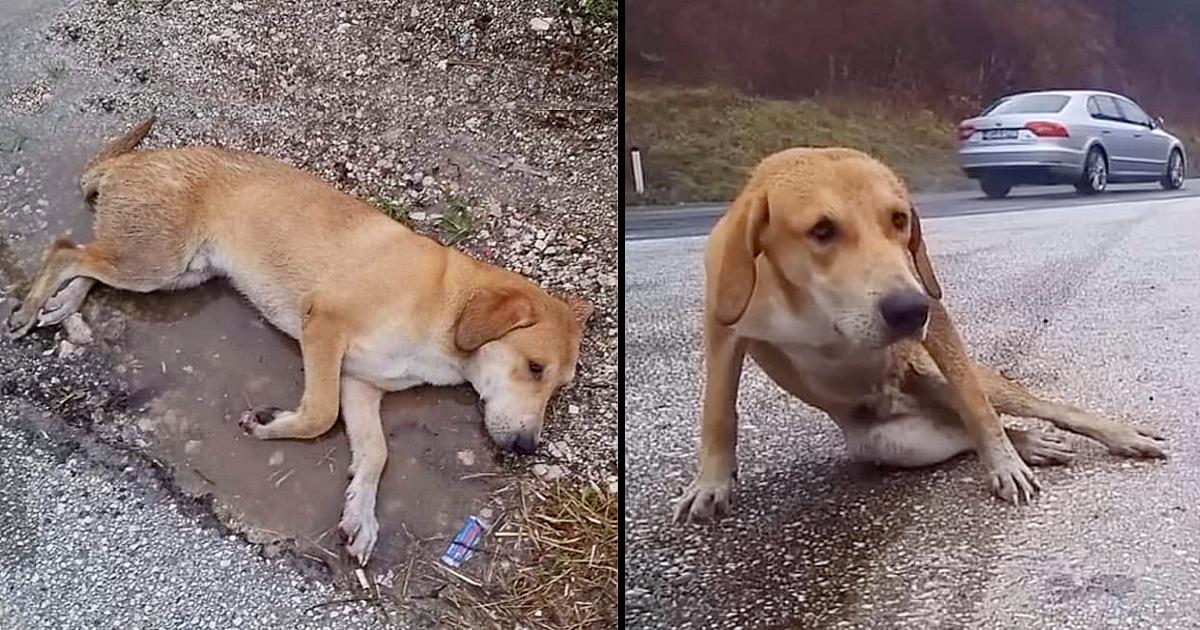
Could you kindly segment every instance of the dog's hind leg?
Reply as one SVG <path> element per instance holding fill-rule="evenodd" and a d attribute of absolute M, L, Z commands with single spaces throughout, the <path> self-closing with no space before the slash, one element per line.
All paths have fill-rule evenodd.
<path fill-rule="evenodd" d="M 79 310 L 96 281 L 92 278 L 80 276 L 72 280 L 50 297 L 40 311 L 37 320 L 37 326 L 50 326 L 58 324 Z"/>
<path fill-rule="evenodd" d="M 300 340 L 306 386 L 299 405 L 293 412 L 273 407 L 258 407 L 245 411 L 238 422 L 244 430 L 261 439 L 306 439 L 318 437 L 328 431 L 338 418 L 341 366 L 346 348 L 343 322 L 334 314 L 318 305 L 310 304 L 306 309 L 301 325 Z"/>
<path fill-rule="evenodd" d="M 1061 429 L 1089 437 L 1104 444 L 1111 453 L 1124 456 L 1157 458 L 1166 457 L 1163 448 L 1165 440 L 1155 431 L 1112 420 L 1073 406 L 1043 399 L 1031 393 L 1027 389 L 991 368 L 978 365 L 977 370 L 989 400 L 999 413 L 1016 416 L 1040 418 L 1050 422 Z"/>
<path fill-rule="evenodd" d="M 904 416 L 864 427 L 848 424 L 844 433 L 849 453 L 854 460 L 901 468 L 915 468 L 935 465 L 972 450 L 974 446 L 972 438 L 961 423 L 918 416 Z M 1036 431 L 1025 430 L 1015 427 L 1006 427 L 1005 431 L 1023 461 L 1034 466 L 1066 464 L 1074 454 L 1062 440 Z"/>
<path fill-rule="evenodd" d="M 39 314 L 54 294 L 69 281 L 81 278 L 98 281 L 116 288 L 142 292 L 153 291 L 166 281 L 140 271 L 130 271 L 131 265 L 122 265 L 120 254 L 99 241 L 84 245 L 77 245 L 66 239 L 57 239 L 49 248 L 43 264 L 21 306 L 11 314 L 6 326 L 8 336 L 12 338 L 23 336 L 37 323 Z M 83 287 L 90 289 L 90 285 L 86 282 L 65 289 L 64 302 L 81 300 L 87 294 Z M 61 309 L 71 304 L 62 304 L 57 307 Z"/>

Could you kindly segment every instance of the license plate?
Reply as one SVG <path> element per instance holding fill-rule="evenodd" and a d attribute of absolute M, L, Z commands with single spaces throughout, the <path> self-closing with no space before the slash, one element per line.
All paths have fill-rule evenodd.
<path fill-rule="evenodd" d="M 1019 137 L 1019 130 L 1013 129 L 997 129 L 995 130 L 985 130 L 983 133 L 983 140 L 1015 139 Z"/>

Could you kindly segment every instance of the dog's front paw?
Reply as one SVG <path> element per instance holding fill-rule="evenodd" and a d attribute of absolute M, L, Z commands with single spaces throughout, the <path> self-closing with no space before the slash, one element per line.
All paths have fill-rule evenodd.
<path fill-rule="evenodd" d="M 269 406 L 256 406 L 243 412 L 239 418 L 238 423 L 241 428 L 248 434 L 258 437 L 262 437 L 260 434 L 263 427 L 274 421 L 281 415 L 286 412 L 280 408 Z"/>
<path fill-rule="evenodd" d="M 987 470 L 993 493 L 1002 499 L 1013 504 L 1031 503 L 1033 499 L 1040 491 L 1040 485 L 1030 469 L 1011 446 L 1004 449 L 999 448 L 982 458 Z"/>
<path fill-rule="evenodd" d="M 356 501 L 352 493 L 348 499 L 339 525 L 339 529 L 344 537 L 346 550 L 362 566 L 366 565 L 377 542 L 379 524 L 373 512 L 373 508 L 364 505 L 364 502 Z"/>
<path fill-rule="evenodd" d="M 735 481 L 732 475 L 727 475 L 712 479 L 706 479 L 702 476 L 698 477 L 677 500 L 674 517 L 675 522 L 706 522 L 730 514 L 732 506 Z"/>

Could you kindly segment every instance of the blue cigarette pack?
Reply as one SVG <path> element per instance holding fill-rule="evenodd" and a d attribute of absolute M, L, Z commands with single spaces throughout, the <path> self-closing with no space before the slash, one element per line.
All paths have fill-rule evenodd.
<path fill-rule="evenodd" d="M 442 562 L 451 567 L 458 568 L 471 556 L 477 544 L 482 538 L 486 530 L 486 524 L 479 518 L 472 515 L 467 518 L 463 526 L 448 546 L 441 558 Z"/>

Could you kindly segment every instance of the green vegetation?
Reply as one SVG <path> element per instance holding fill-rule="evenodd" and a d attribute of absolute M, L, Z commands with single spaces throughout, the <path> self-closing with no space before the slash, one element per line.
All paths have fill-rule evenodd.
<path fill-rule="evenodd" d="M 641 149 L 647 194 L 640 196 L 633 193 L 632 177 L 626 177 L 626 195 L 630 205 L 729 200 L 737 194 L 748 172 L 760 160 L 773 152 L 795 146 L 845 146 L 867 151 L 896 170 L 913 189 L 952 189 L 972 186 L 956 167 L 956 120 L 925 109 L 851 99 L 814 99 L 780 100 L 745 96 L 729 89 L 627 84 L 625 93 L 627 142 Z"/>
<path fill-rule="evenodd" d="M 615 25 L 618 19 L 618 0 L 562 0 L 560 6 L 562 12 L 568 15 L 576 15 L 582 17 L 586 22 L 601 25 Z"/>
<path fill-rule="evenodd" d="M 441 225 L 450 239 L 450 244 L 456 244 L 470 236 L 474 229 L 474 219 L 472 207 L 476 205 L 476 200 L 456 195 L 450 195 L 448 199 L 448 207 L 441 220 Z"/>
<path fill-rule="evenodd" d="M 632 177 L 625 177 L 625 192 L 628 205 L 663 204 L 730 200 L 738 193 L 750 169 L 763 158 L 776 151 L 795 146 L 844 146 L 860 149 L 878 158 L 897 172 L 912 190 L 949 190 L 975 187 L 957 168 L 957 117 L 914 106 L 865 99 L 833 98 L 784 100 L 747 96 L 725 88 L 693 88 L 635 83 L 626 85 L 626 141 L 641 150 L 646 190 L 644 196 L 634 194 Z M 1200 128 L 1167 121 L 1166 129 L 1181 138 L 1188 150 L 1190 174 L 1200 173 Z M 630 168 L 627 157 L 622 168 Z"/>
<path fill-rule="evenodd" d="M 372 196 L 367 201 L 378 208 L 385 214 L 394 220 L 404 223 L 408 223 L 410 209 L 406 202 L 400 199 L 383 196 Z"/>

